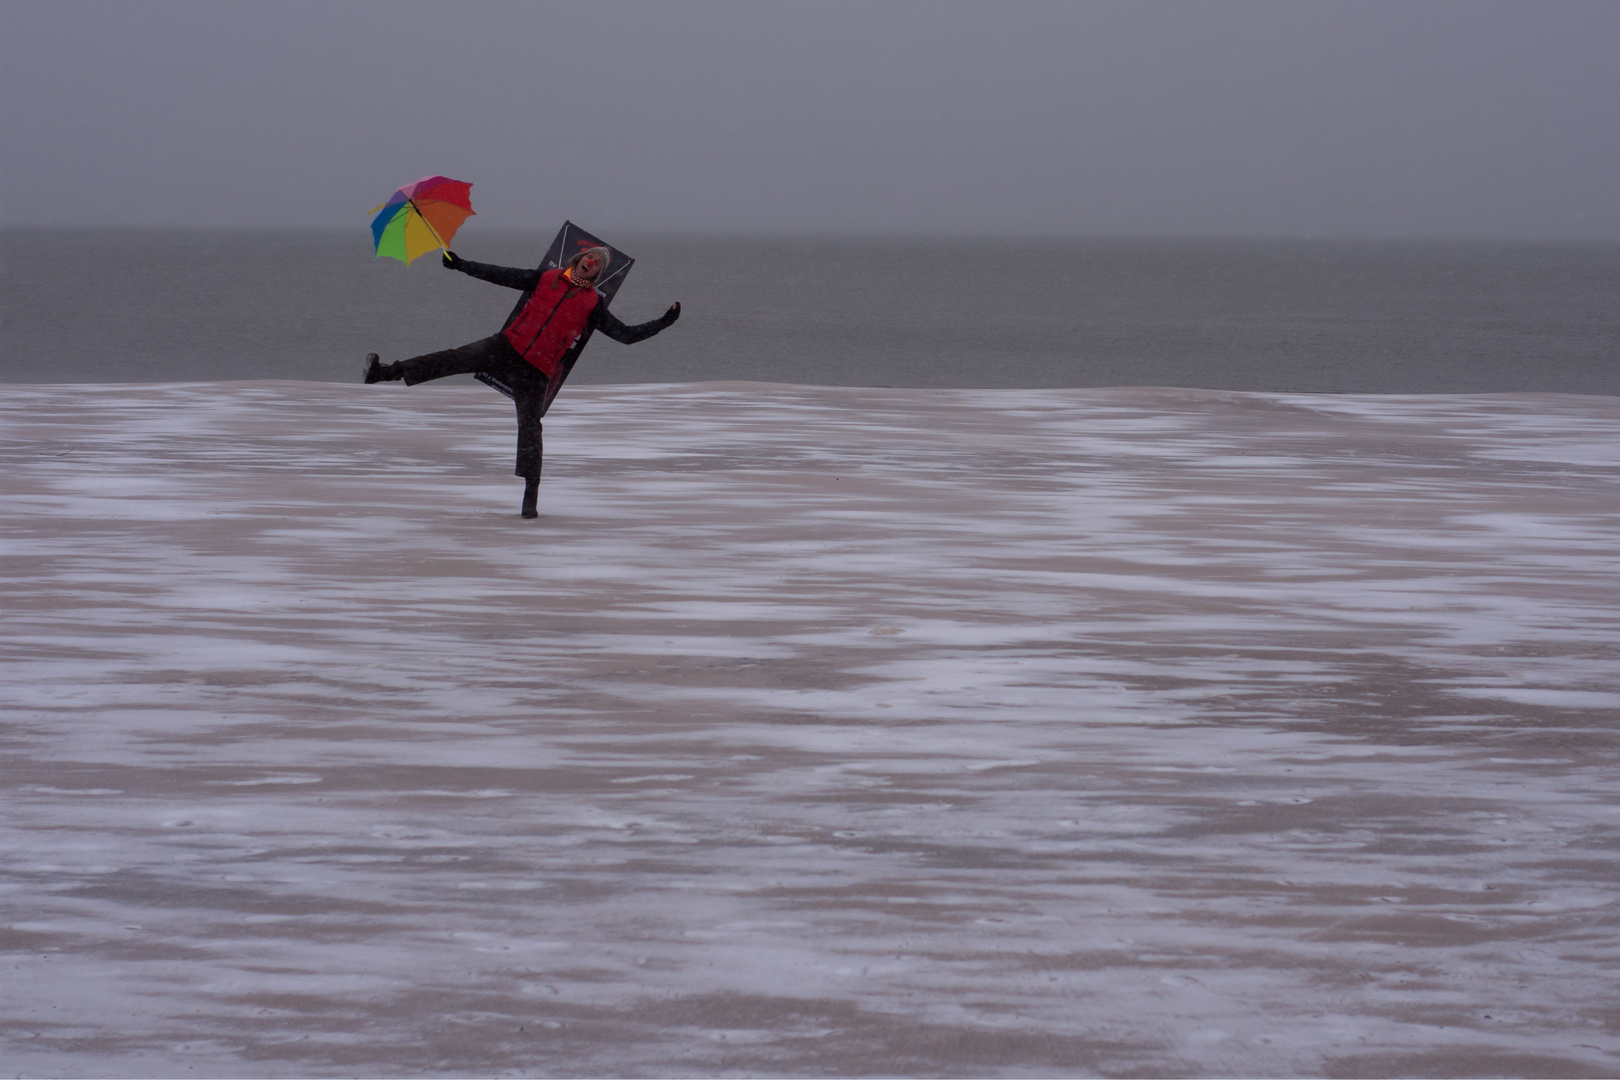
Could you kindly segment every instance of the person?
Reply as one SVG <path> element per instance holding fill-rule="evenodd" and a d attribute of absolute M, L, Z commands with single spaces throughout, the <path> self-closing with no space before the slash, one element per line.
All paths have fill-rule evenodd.
<path fill-rule="evenodd" d="M 376 353 L 368 354 L 362 376 L 367 384 L 402 380 L 408 386 L 457 374 L 489 374 L 511 388 L 519 422 L 515 473 L 526 481 L 520 516 L 535 518 L 542 463 L 542 417 L 554 393 L 553 384 L 568 375 L 568 360 L 582 348 L 593 330 L 628 346 L 654 336 L 680 318 L 680 303 L 675 303 L 658 319 L 629 327 L 611 313 L 594 286 L 611 263 L 611 251 L 601 246 L 580 251 L 564 267 L 541 271 L 490 265 L 462 259 L 453 252 L 445 252 L 442 265 L 491 283 L 528 292 L 501 332 L 460 347 L 426 354 L 384 365 Z"/>

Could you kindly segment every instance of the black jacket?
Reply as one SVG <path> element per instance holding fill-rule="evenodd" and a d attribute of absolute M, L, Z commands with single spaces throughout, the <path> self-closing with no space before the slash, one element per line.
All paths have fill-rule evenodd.
<path fill-rule="evenodd" d="M 478 263 L 456 257 L 449 267 L 476 278 L 501 286 L 523 291 L 524 295 L 508 317 L 503 329 L 513 321 L 538 284 L 542 271 L 538 269 L 523 269 Z M 627 345 L 642 341 L 655 335 L 675 321 L 669 312 L 657 319 L 632 326 L 625 324 L 610 312 L 605 302 L 598 302 L 591 314 L 588 324 L 589 330 L 599 330 L 612 339 Z M 585 334 L 576 350 L 584 344 Z"/>

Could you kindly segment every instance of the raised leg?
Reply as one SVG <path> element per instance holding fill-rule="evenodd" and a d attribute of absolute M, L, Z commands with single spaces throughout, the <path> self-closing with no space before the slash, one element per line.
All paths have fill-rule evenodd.
<path fill-rule="evenodd" d="M 470 374 L 482 371 L 501 371 L 508 363 L 511 350 L 503 337 L 496 335 L 460 347 L 421 355 L 389 366 L 400 370 L 406 384 L 410 385 L 458 374 Z"/>

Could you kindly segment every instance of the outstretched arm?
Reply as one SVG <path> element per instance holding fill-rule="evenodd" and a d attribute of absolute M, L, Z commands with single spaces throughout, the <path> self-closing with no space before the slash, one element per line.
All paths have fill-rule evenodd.
<path fill-rule="evenodd" d="M 595 327 L 614 340 L 627 345 L 636 343 L 656 335 L 680 317 L 680 305 L 677 301 L 660 318 L 633 326 L 626 325 L 610 312 L 604 304 L 598 304 L 590 316 Z"/>
<path fill-rule="evenodd" d="M 520 290 L 532 289 L 539 283 L 540 271 L 536 269 L 524 269 L 485 264 L 462 259 L 451 252 L 446 252 L 443 257 L 443 265 L 447 268 L 458 270 L 471 276 L 497 285 Z"/>

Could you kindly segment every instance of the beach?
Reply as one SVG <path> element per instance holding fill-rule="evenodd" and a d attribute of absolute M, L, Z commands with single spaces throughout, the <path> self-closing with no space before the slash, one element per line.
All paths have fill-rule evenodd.
<path fill-rule="evenodd" d="M 549 418 L 539 520 L 518 519 L 511 405 L 483 386 L 418 387 L 271 382 L 7 385 L 4 396 L 4 849 L 0 1069 L 14 1075 L 1616 1075 L 1620 1069 L 1620 398 L 1595 395 L 1339 395 L 1160 389 L 881 389 L 726 382 L 570 386 Z"/>

